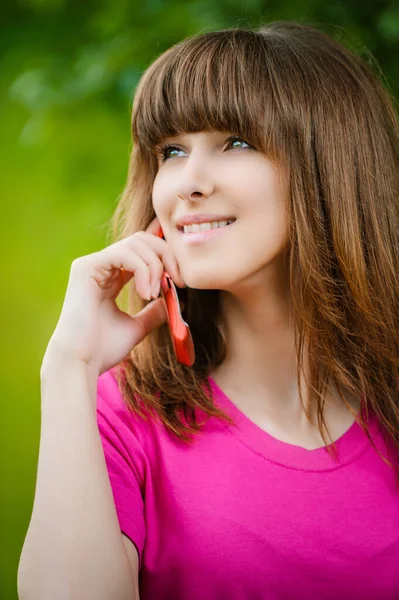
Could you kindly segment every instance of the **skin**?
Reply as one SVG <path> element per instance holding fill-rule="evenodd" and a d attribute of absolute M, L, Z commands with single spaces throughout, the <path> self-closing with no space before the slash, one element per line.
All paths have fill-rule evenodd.
<path fill-rule="evenodd" d="M 283 261 L 288 242 L 284 197 L 274 165 L 265 155 L 240 138 L 227 142 L 232 132 L 202 132 L 168 137 L 164 142 L 171 145 L 164 162 L 159 156 L 157 173 L 153 186 L 153 204 L 168 243 L 175 253 L 184 282 L 193 289 L 221 289 L 222 309 L 226 318 L 229 352 L 225 361 L 212 375 L 215 381 L 238 407 L 261 427 L 279 439 L 311 449 L 324 445 L 318 430 L 315 414 L 308 420 L 300 404 L 294 359 L 294 331 L 290 316 L 290 299 L 288 273 Z M 196 246 L 186 246 L 175 226 L 176 219 L 186 213 L 210 213 L 233 216 L 238 219 L 227 233 Z M 328 393 L 326 405 L 326 420 L 333 439 L 338 439 L 355 420 L 335 394 Z M 355 410 L 359 408 L 357 398 L 348 398 Z M 303 379 L 301 385 L 306 403 L 308 391 Z"/>

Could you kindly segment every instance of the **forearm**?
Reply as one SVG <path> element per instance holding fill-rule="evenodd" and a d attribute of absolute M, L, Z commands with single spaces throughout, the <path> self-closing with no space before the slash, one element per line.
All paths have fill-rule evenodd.
<path fill-rule="evenodd" d="M 82 363 L 55 366 L 41 377 L 41 432 L 36 489 L 32 516 L 22 552 L 18 575 L 18 587 L 21 600 L 104 599 L 125 600 L 134 598 L 134 588 L 128 559 L 124 548 L 96 420 L 96 395 L 97 379 Z"/>

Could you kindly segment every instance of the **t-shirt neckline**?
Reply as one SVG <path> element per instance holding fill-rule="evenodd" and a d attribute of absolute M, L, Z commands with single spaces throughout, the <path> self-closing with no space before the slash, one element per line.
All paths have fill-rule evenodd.
<path fill-rule="evenodd" d="M 209 376 L 208 378 L 216 405 L 234 419 L 236 426 L 231 425 L 224 420 L 220 422 L 248 448 L 265 459 L 285 467 L 302 470 L 320 471 L 336 469 L 352 461 L 370 445 L 370 441 L 356 419 L 346 432 L 335 441 L 337 452 L 337 459 L 330 455 L 325 447 L 316 448 L 311 450 L 277 439 L 257 425 L 239 409 L 217 384 L 213 377 Z M 369 421 L 370 432 L 373 437 L 377 425 L 375 416 L 370 416 Z"/>

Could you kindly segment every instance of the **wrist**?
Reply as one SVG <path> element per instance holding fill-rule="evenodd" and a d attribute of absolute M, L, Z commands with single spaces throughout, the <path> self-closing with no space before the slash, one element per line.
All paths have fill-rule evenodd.
<path fill-rule="evenodd" d="M 99 375 L 99 369 L 85 361 L 74 356 L 60 348 L 52 348 L 48 347 L 43 359 L 40 371 L 40 377 L 43 382 L 50 377 L 56 376 L 58 377 L 63 373 L 68 373 L 72 371 L 81 371 L 87 374 L 88 377 L 97 379 Z"/>

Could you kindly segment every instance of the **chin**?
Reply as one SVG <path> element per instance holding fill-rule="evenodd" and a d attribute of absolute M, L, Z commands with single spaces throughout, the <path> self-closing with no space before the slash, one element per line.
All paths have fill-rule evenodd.
<path fill-rule="evenodd" d="M 191 278 L 191 280 L 188 280 L 184 279 L 185 282 L 188 288 L 193 289 L 204 290 L 208 290 L 213 289 L 218 290 L 222 289 L 221 285 L 216 282 L 212 282 L 205 278 L 203 280 L 199 280 Z"/>
<path fill-rule="evenodd" d="M 231 279 L 227 280 L 226 277 L 222 277 L 217 275 L 212 276 L 209 274 L 204 273 L 200 275 L 195 275 L 191 274 L 190 276 L 186 277 L 182 273 L 184 281 L 188 288 L 202 290 L 210 290 L 229 291 L 230 288 L 234 288 L 235 279 Z"/>

